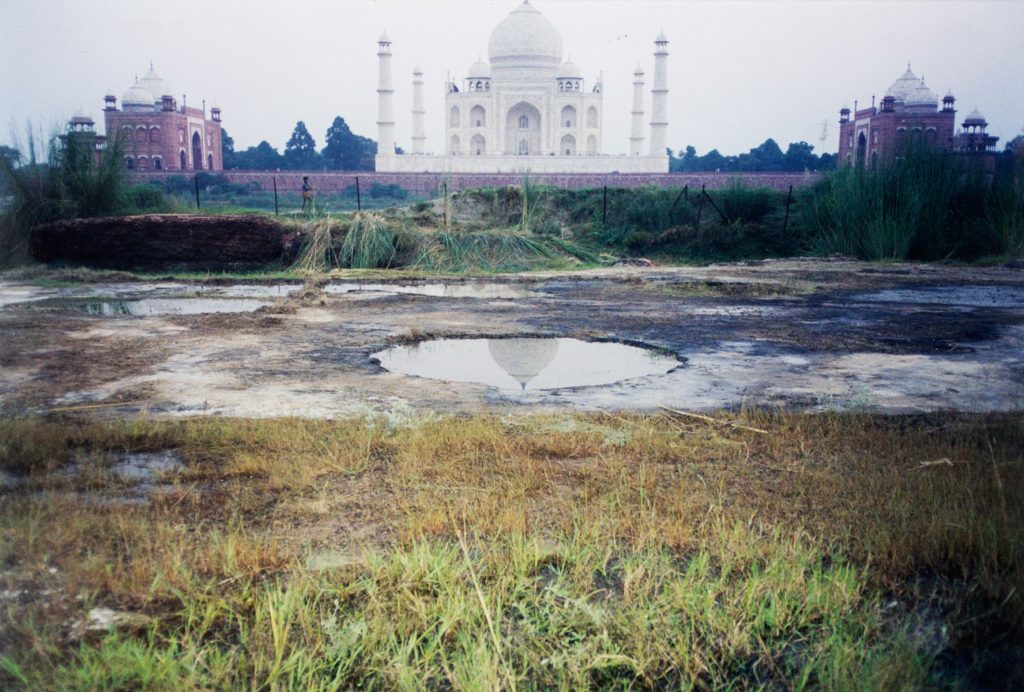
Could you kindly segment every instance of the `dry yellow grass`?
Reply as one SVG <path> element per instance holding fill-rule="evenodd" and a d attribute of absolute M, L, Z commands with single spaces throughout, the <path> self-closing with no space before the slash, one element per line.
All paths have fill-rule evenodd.
<path fill-rule="evenodd" d="M 701 686 L 757 678 L 734 667 L 715 668 L 714 656 L 782 667 L 764 678 L 795 685 L 793 642 L 806 638 L 843 665 L 814 663 L 812 679 L 826 686 L 842 686 L 841 674 L 869 670 L 888 682 L 895 659 L 848 656 L 852 630 L 867 636 L 856 645 L 913 653 L 920 665 L 910 678 L 891 681 L 914 686 L 932 678 L 936 652 L 922 654 L 898 625 L 885 626 L 877 609 L 885 592 L 907 603 L 934 603 L 957 629 L 945 645 L 987 657 L 985 633 L 998 633 L 1000 645 L 1021 640 L 1024 584 L 1024 506 L 1024 414 L 887 417 L 847 414 L 807 415 L 743 412 L 742 421 L 768 435 L 671 415 L 483 416 L 396 421 L 199 420 L 116 423 L 29 420 L 0 422 L 0 469 L 34 472 L 27 486 L 1 495 L 0 587 L 13 591 L 45 584 L 55 595 L 6 605 L 7 635 L 0 635 L 10 685 L 52 675 L 94 675 L 94 665 L 66 645 L 64 623 L 93 602 L 159 617 L 149 633 L 165 642 L 150 653 L 167 655 L 168 646 L 212 648 L 203 655 L 227 655 L 222 638 L 263 637 L 255 668 L 219 667 L 231 686 L 243 675 L 264 685 L 287 669 L 268 619 L 286 611 L 300 630 L 359 614 L 377 644 L 359 654 L 380 664 L 359 669 L 375 686 L 399 685 L 396 661 L 406 655 L 411 675 L 458 686 L 635 682 L 646 686 L 687 679 Z M 172 488 L 143 505 L 102 505 L 66 492 L 116 488 L 114 480 L 54 474 L 74 456 L 176 448 L 188 467 Z M 617 634 L 590 642 L 608 657 L 607 679 L 580 663 L 578 650 L 537 631 L 522 641 L 507 627 L 516 608 L 530 610 L 529 627 L 565 615 L 561 609 L 590 593 L 605 572 L 614 598 L 600 601 Z M 673 648 L 666 612 L 692 612 L 708 597 L 736 605 L 705 613 L 711 630 L 697 632 L 685 662 Z M 327 546 L 354 564 L 324 581 L 303 568 L 308 553 Z M 576 662 L 556 675 L 534 645 Z M 365 594 L 348 606 L 330 606 L 322 594 L 340 591 Z M 600 635 L 575 614 L 567 626 L 583 642 Z M 398 631 L 430 638 L 432 648 L 404 650 Z M 475 658 L 493 679 L 472 682 L 463 666 Z M 821 598 L 819 619 L 805 620 L 798 603 Z M 323 636 L 306 633 L 302 651 L 316 659 Z M 405 601 L 431 570 L 427 601 Z M 679 568 L 699 558 L 708 562 L 698 578 Z M 553 585 L 563 584 L 564 599 L 544 606 Z M 107 642 L 94 655 L 125 653 Z M 470 631 L 488 640 L 468 646 Z M 775 624 L 759 636 L 765 616 Z M 435 630 L 452 617 L 446 636 Z"/>

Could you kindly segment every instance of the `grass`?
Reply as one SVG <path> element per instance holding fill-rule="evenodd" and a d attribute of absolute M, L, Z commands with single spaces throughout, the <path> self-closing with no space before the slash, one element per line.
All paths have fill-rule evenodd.
<path fill-rule="evenodd" d="M 953 258 L 971 260 L 993 255 L 1017 256 L 1021 251 L 1024 234 L 1024 192 L 1020 181 L 998 176 L 993 179 L 977 166 L 979 162 L 928 151 L 910 151 L 904 157 L 883 163 L 876 167 L 845 167 L 826 176 L 805 198 L 803 215 L 822 254 L 833 252 L 870 260 L 941 260 Z"/>
<path fill-rule="evenodd" d="M 27 589 L 38 596 L 5 600 L 0 631 L 0 685 L 9 688 L 337 688 L 738 687 L 913 688 L 970 684 L 992 676 L 1020 682 L 1024 508 L 1015 500 L 1024 488 L 1024 418 L 1021 414 L 890 417 L 848 414 L 800 415 L 748 411 L 737 415 L 768 435 L 664 415 L 391 417 L 342 421 L 204 419 L 113 422 L 31 419 L 0 421 L 0 469 L 31 473 L 27 486 L 0 502 L 0 580 L 7 591 Z M 118 452 L 175 448 L 189 469 L 146 506 L 103 506 L 66 493 L 120 487 L 102 471 Z M 67 623 L 98 604 L 151 617 L 144 625 L 69 640 Z M 96 472 L 79 477 L 58 473 L 74 456 L 90 458 Z M 332 568 L 312 569 L 309 554 L 325 548 L 338 558 Z"/>

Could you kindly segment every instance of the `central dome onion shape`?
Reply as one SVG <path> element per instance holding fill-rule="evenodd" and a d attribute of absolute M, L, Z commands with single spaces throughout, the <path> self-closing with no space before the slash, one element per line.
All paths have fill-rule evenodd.
<path fill-rule="evenodd" d="M 562 39 L 557 29 L 537 10 L 527 0 L 495 27 L 490 37 L 488 48 L 489 59 L 492 69 L 496 72 L 502 70 L 517 71 L 527 78 L 529 72 L 555 72 L 562 63 L 563 51 Z"/>

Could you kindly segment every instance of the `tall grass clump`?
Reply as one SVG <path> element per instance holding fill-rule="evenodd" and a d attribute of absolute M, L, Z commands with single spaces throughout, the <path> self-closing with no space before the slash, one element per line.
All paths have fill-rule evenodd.
<path fill-rule="evenodd" d="M 70 132 L 64 137 L 53 136 L 49 140 L 46 161 L 40 161 L 35 154 L 37 144 L 30 128 L 28 139 L 28 155 L 16 160 L 0 157 L 0 177 L 8 199 L 0 215 L 0 266 L 10 266 L 27 260 L 30 229 L 39 224 L 64 219 L 126 214 L 141 208 L 151 210 L 165 205 L 160 191 L 148 186 L 129 186 L 122 162 L 122 146 L 116 138 L 108 142 L 99 161 L 94 161 L 93 140 Z"/>
<path fill-rule="evenodd" d="M 521 193 L 521 214 L 519 230 L 525 233 L 529 233 L 534 223 L 538 211 L 539 193 L 538 185 L 530 181 L 528 176 L 524 176 Z"/>
<path fill-rule="evenodd" d="M 937 260 L 951 258 L 971 260 L 984 255 L 1009 252 L 1015 232 L 1013 213 L 1014 198 L 1011 184 L 993 180 L 979 165 L 979 161 L 928 150 L 912 150 L 905 155 L 874 167 L 856 166 L 843 168 L 831 174 L 814 188 L 803 206 L 803 219 L 817 239 L 818 249 L 824 253 L 839 253 L 869 260 Z M 1010 193 L 1003 192 L 1008 185 Z"/>
<path fill-rule="evenodd" d="M 345 235 L 337 254 L 337 259 L 340 266 L 354 268 L 390 268 L 398 264 L 399 252 L 404 244 L 401 232 L 380 215 L 373 213 L 358 213 L 354 217 L 352 224 Z"/>
<path fill-rule="evenodd" d="M 556 254 L 543 240 L 510 231 L 443 233 L 421 238 L 420 254 L 414 266 L 421 270 L 461 273 L 472 271 L 505 272 L 526 270 L 533 268 L 539 263 L 556 260 Z"/>
<path fill-rule="evenodd" d="M 334 225 L 330 216 L 320 211 L 314 218 L 303 224 L 303 229 L 306 235 L 306 241 L 295 263 L 294 268 L 308 272 L 324 272 L 340 264 L 337 251 L 334 246 L 332 233 Z"/>

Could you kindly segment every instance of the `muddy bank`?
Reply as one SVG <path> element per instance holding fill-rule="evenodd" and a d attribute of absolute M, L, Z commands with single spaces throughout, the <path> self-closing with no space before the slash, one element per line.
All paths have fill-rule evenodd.
<path fill-rule="evenodd" d="M 1024 406 L 1024 271 L 1008 268 L 985 269 L 929 265 L 872 265 L 847 261 L 793 260 L 688 268 L 616 268 L 573 273 L 535 273 L 488 280 L 411 279 L 315 282 L 306 285 L 84 284 L 59 289 L 7 282 L 0 284 L 0 330 L 4 335 L 0 360 L 0 411 L 5 415 L 60 409 L 99 415 L 192 415 L 336 417 L 408 410 L 472 411 L 486 405 L 500 409 L 655 410 L 663 406 L 691 410 L 770 405 L 802 410 L 852 409 L 890 412 L 1011 410 Z M 505 374 L 552 386 L 505 388 L 450 375 L 435 379 L 387 371 L 375 356 L 391 345 L 443 338 L 491 339 L 529 336 L 640 344 L 676 357 L 683 367 L 591 386 L 573 386 L 561 370 L 574 367 L 572 357 L 547 354 L 542 365 L 506 362 Z M 221 300 L 251 299 L 232 313 Z M 213 303 L 208 307 L 185 304 L 198 296 Z M 455 360 L 446 368 L 470 367 Z"/>
<path fill-rule="evenodd" d="M 278 262 L 291 263 L 301 246 L 301 234 L 287 230 L 274 220 L 256 215 L 233 216 L 223 215 L 210 216 L 165 214 L 150 215 L 64 220 L 37 226 L 32 229 L 30 247 L 33 258 L 42 262 L 60 262 L 99 268 L 159 270 L 175 269 L 217 271 L 256 269 Z"/>

